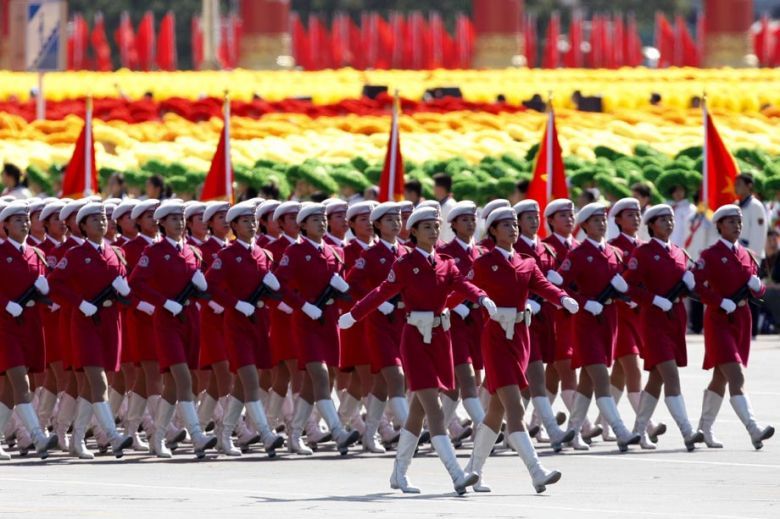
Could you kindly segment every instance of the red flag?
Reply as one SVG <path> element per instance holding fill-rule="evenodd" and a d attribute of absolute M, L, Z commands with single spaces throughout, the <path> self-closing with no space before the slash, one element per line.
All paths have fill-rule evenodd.
<path fill-rule="evenodd" d="M 87 68 L 87 48 L 89 44 L 89 33 L 87 24 L 82 15 L 78 13 L 75 14 L 71 24 L 71 30 L 68 37 L 67 48 L 67 66 L 68 70 L 81 70 Z"/>
<path fill-rule="evenodd" d="M 154 17 L 151 11 L 147 11 L 142 18 L 139 24 L 137 33 L 135 39 L 136 52 L 138 57 L 138 65 L 140 70 L 144 71 L 148 71 L 152 69 L 154 64 L 155 44 L 154 21 Z"/>
<path fill-rule="evenodd" d="M 401 153 L 399 128 L 400 106 L 398 91 L 396 91 L 394 99 L 390 131 L 386 155 L 380 179 L 378 202 L 395 201 L 399 201 L 403 199 L 404 174 L 404 167 L 403 158 Z"/>
<path fill-rule="evenodd" d="M 619 68 L 626 65 L 625 46 L 625 28 L 623 18 L 621 14 L 616 14 L 613 19 L 612 24 L 613 28 L 612 39 L 616 44 L 612 44 L 612 50 L 610 68 Z"/>
<path fill-rule="evenodd" d="M 675 57 L 675 32 L 670 23 L 662 13 L 658 12 L 656 15 L 655 40 L 655 45 L 658 50 L 660 55 L 658 65 L 659 68 L 667 67 L 673 65 Z"/>
<path fill-rule="evenodd" d="M 349 66 L 356 69 L 366 69 L 366 55 L 368 51 L 368 46 L 363 46 L 363 34 L 360 28 L 349 15 L 346 15 L 348 30 L 348 46 L 350 57 Z M 365 20 L 368 24 L 368 19 Z"/>
<path fill-rule="evenodd" d="M 310 70 L 312 66 L 309 46 L 309 42 L 306 30 L 300 18 L 299 14 L 295 12 L 291 14 L 291 34 L 293 55 L 296 66 L 300 66 L 305 70 Z"/>
<path fill-rule="evenodd" d="M 591 21 L 590 44 L 590 50 L 588 56 L 588 65 L 592 68 L 601 68 L 605 66 L 604 53 L 605 50 L 602 45 L 603 40 L 602 35 L 605 29 L 602 19 L 599 15 L 594 15 Z"/>
<path fill-rule="evenodd" d="M 233 69 L 237 66 L 238 60 L 238 25 L 236 16 L 232 13 L 221 19 L 220 26 L 220 43 L 218 51 L 218 58 L 222 69 Z"/>
<path fill-rule="evenodd" d="M 569 197 L 561 148 L 557 134 L 554 112 L 550 105 L 544 133 L 535 161 L 532 180 L 529 186 L 528 197 L 537 201 L 540 208 L 540 214 L 544 214 L 546 206 L 553 199 Z M 541 225 L 538 233 L 542 236 L 546 236 L 546 229 Z"/>
<path fill-rule="evenodd" d="M 200 69 L 204 59 L 204 44 L 202 26 L 199 16 L 193 16 L 191 23 L 191 43 L 193 62 L 193 68 L 196 70 Z"/>
<path fill-rule="evenodd" d="M 91 33 L 91 41 L 96 60 L 96 69 L 99 71 L 111 71 L 112 67 L 111 52 L 107 37 L 102 13 L 99 12 L 95 14 L 95 19 L 93 29 Z"/>
<path fill-rule="evenodd" d="M 429 28 L 430 42 L 426 63 L 426 68 L 433 69 L 442 68 L 444 63 L 445 41 L 446 30 L 440 13 L 436 12 L 429 13 L 429 20 L 428 24 Z"/>
<path fill-rule="evenodd" d="M 175 34 L 175 19 L 173 11 L 168 11 L 162 19 L 159 32 L 156 53 L 156 62 L 159 69 L 165 71 L 174 71 L 177 67 L 177 58 Z"/>
<path fill-rule="evenodd" d="M 704 144 L 703 177 L 701 199 L 708 209 L 715 210 L 722 205 L 733 203 L 737 197 L 734 189 L 734 185 L 738 172 L 736 163 L 723 142 L 707 109 L 706 100 L 702 102 L 704 125 Z"/>
<path fill-rule="evenodd" d="M 73 154 L 65 170 L 62 180 L 62 197 L 79 198 L 91 195 L 99 191 L 97 171 L 95 160 L 95 154 L 92 130 L 92 101 L 89 97 L 86 102 L 85 124 L 76 142 Z"/>
<path fill-rule="evenodd" d="M 457 64 L 454 68 L 465 69 L 470 68 L 473 54 L 474 30 L 471 20 L 465 14 L 460 14 L 456 17 L 454 49 Z"/>
<path fill-rule="evenodd" d="M 769 18 L 767 14 L 763 14 L 758 30 L 753 36 L 754 53 L 758 59 L 760 66 L 770 66 L 773 58 L 774 44 L 774 32 L 769 25 Z"/>
<path fill-rule="evenodd" d="M 332 56 L 329 32 L 327 28 L 317 15 L 310 14 L 308 22 L 309 47 L 311 52 L 312 70 L 319 70 L 332 67 Z"/>
<path fill-rule="evenodd" d="M 582 49 L 583 37 L 583 21 L 580 13 L 573 13 L 569 29 L 569 50 L 564 54 L 563 61 L 564 66 L 572 68 L 581 68 L 584 64 Z"/>
<path fill-rule="evenodd" d="M 338 13 L 334 15 L 331 25 L 330 38 L 329 46 L 331 50 L 333 58 L 333 64 L 334 68 L 342 68 L 347 66 L 351 63 L 351 59 L 349 43 L 349 24 L 348 16 L 343 13 Z"/>
<path fill-rule="evenodd" d="M 780 26 L 774 33 L 774 46 L 773 55 L 771 63 L 771 66 L 775 67 L 780 66 Z"/>
<path fill-rule="evenodd" d="M 406 63 L 406 27 L 407 23 L 403 15 L 398 12 L 393 12 L 390 18 L 390 22 L 392 34 L 392 55 L 390 68 L 396 69 L 407 68 Z"/>
<path fill-rule="evenodd" d="M 138 65 L 138 56 L 135 43 L 135 36 L 129 13 L 124 10 L 121 15 L 119 25 L 114 34 L 114 38 L 120 52 L 120 58 L 121 66 L 132 70 L 136 69 Z"/>
<path fill-rule="evenodd" d="M 633 14 L 630 14 L 628 19 L 626 31 L 625 52 L 626 63 L 628 66 L 635 67 L 641 66 L 643 61 L 642 50 L 642 43 L 639 34 L 636 20 Z"/>
<path fill-rule="evenodd" d="M 558 13 L 554 12 L 552 15 L 548 24 L 545 39 L 545 43 L 542 60 L 542 67 L 550 69 L 559 67 L 559 62 L 558 41 L 560 33 L 560 18 Z"/>
<path fill-rule="evenodd" d="M 223 130 L 207 176 L 205 180 L 203 189 L 200 197 L 202 201 L 214 200 L 215 199 L 226 200 L 231 203 L 233 202 L 233 173 L 230 155 L 230 102 L 226 95 L 223 108 L 224 114 L 224 119 Z"/>
<path fill-rule="evenodd" d="M 699 59 L 697 46 L 691 34 L 683 17 L 678 15 L 675 20 L 675 45 L 674 64 L 678 66 L 698 67 Z"/>
<path fill-rule="evenodd" d="M 537 46 L 537 22 L 535 16 L 528 14 L 525 19 L 523 35 L 524 37 L 524 49 L 527 65 L 529 68 L 533 68 L 537 66 L 537 55 L 538 51 Z"/>
<path fill-rule="evenodd" d="M 379 69 L 385 69 L 390 68 L 392 62 L 394 46 L 393 35 L 393 30 L 390 24 L 378 13 L 374 13 L 374 17 L 377 28 L 377 55 L 375 61 L 368 60 L 370 66 Z"/>

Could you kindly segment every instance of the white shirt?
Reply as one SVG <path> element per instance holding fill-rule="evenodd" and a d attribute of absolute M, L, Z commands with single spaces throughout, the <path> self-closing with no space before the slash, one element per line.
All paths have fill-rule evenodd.
<path fill-rule="evenodd" d="M 215 240 L 221 248 L 224 248 L 226 244 L 226 240 L 222 240 L 217 237 L 213 235 L 211 235 L 210 238 L 211 239 Z"/>
<path fill-rule="evenodd" d="M 37 245 L 41 244 L 44 240 L 41 240 L 32 235 L 29 235 L 28 238 L 30 239 Z"/>
<path fill-rule="evenodd" d="M 422 249 L 416 246 L 415 250 L 422 254 L 425 259 L 425 260 L 430 262 L 431 258 L 434 262 L 436 261 L 435 252 L 429 253 Z"/>
<path fill-rule="evenodd" d="M 60 245 L 64 240 L 63 241 L 59 241 L 47 234 L 46 236 L 48 240 L 50 240 L 53 244 L 58 245 Z"/>
<path fill-rule="evenodd" d="M 24 244 L 21 244 L 17 242 L 9 237 L 7 240 L 9 242 L 18 250 L 20 250 L 20 252 L 23 252 L 25 247 L 24 248 Z"/>
<path fill-rule="evenodd" d="M 586 237 L 587 242 L 588 241 L 592 244 L 597 248 L 601 250 L 605 250 L 605 243 L 607 242 L 601 241 L 603 242 L 598 242 L 588 237 Z"/>
<path fill-rule="evenodd" d="M 505 258 L 507 261 L 511 261 L 514 255 L 513 251 L 507 251 L 502 248 L 496 245 L 495 250 L 499 251 Z"/>
<path fill-rule="evenodd" d="M 554 236 L 558 239 L 559 239 L 562 244 L 568 244 L 569 248 L 571 248 L 573 244 L 573 241 L 571 237 L 564 237 L 557 233 L 553 233 Z"/>
<path fill-rule="evenodd" d="M 103 244 L 98 244 L 89 240 L 86 241 L 98 251 L 100 251 Z"/>
<path fill-rule="evenodd" d="M 731 250 L 735 251 L 737 250 L 739 245 L 738 242 L 733 242 L 733 243 L 723 238 L 719 238 L 719 241 L 723 243 Z"/>
<path fill-rule="evenodd" d="M 180 251 L 183 250 L 183 241 L 179 242 L 176 241 L 166 236 L 166 240 L 172 245 Z"/>
<path fill-rule="evenodd" d="M 380 238 L 380 242 L 384 244 L 391 252 L 397 251 L 398 247 L 398 244 L 394 244 Z"/>
<path fill-rule="evenodd" d="M 78 245 L 82 245 L 86 239 L 73 235 L 71 236 Z"/>
<path fill-rule="evenodd" d="M 536 237 L 534 237 L 534 239 L 529 238 L 522 234 L 519 237 L 533 249 L 535 249 L 537 245 Z"/>
<path fill-rule="evenodd" d="M 332 239 L 334 241 L 342 246 L 343 246 L 347 243 L 346 239 L 342 239 L 336 236 L 329 232 L 326 232 L 326 235 Z"/>
<path fill-rule="evenodd" d="M 254 246 L 254 240 L 252 240 L 252 243 L 247 243 L 242 240 L 238 239 L 235 241 L 244 247 L 248 250 L 251 251 Z"/>
<path fill-rule="evenodd" d="M 305 236 L 302 237 L 307 241 L 319 251 L 323 250 L 323 243 L 321 242 L 316 242 L 309 238 Z"/>
<path fill-rule="evenodd" d="M 468 251 L 469 249 L 470 248 L 474 246 L 474 242 L 473 237 L 468 243 L 455 236 L 455 241 L 465 250 L 463 251 Z"/>
<path fill-rule="evenodd" d="M 295 238 L 295 239 L 291 237 L 285 233 L 282 233 L 281 236 L 287 239 L 290 243 L 291 244 L 297 243 L 299 239 Z"/>
<path fill-rule="evenodd" d="M 157 241 L 157 237 L 152 238 L 144 234 L 139 234 L 142 238 L 150 244 L 154 243 Z"/>
<path fill-rule="evenodd" d="M 357 242 L 362 249 L 365 250 L 369 248 L 373 244 L 369 243 L 366 243 L 357 238 L 356 237 L 353 241 Z"/>
<path fill-rule="evenodd" d="M 637 240 L 637 238 L 629 235 L 623 232 L 619 233 L 621 234 L 626 238 L 633 244 L 636 244 Z"/>
<path fill-rule="evenodd" d="M 204 242 L 204 241 L 199 239 L 193 235 L 190 235 L 190 239 L 197 245 L 199 246 L 203 244 Z"/>
<path fill-rule="evenodd" d="M 653 237 L 652 239 L 660 244 L 668 251 L 672 250 L 671 249 L 671 245 L 667 242 L 665 242 L 657 238 Z"/>
<path fill-rule="evenodd" d="M 767 237 L 768 223 L 768 219 L 767 212 L 762 202 L 761 202 L 751 195 L 748 199 L 738 202 L 743 214 L 742 219 L 742 230 L 740 236 L 740 240 L 741 244 L 752 251 L 757 258 L 762 259 L 765 257 L 765 249 Z"/>
<path fill-rule="evenodd" d="M 674 211 L 674 229 L 670 237 L 670 242 L 680 247 L 684 247 L 684 243 L 687 235 L 687 225 L 691 217 L 696 211 L 696 207 L 689 200 L 685 199 L 675 203 L 674 202 L 670 203 Z"/>
<path fill-rule="evenodd" d="M 450 196 L 440 202 L 441 209 L 440 212 L 441 216 L 440 239 L 445 242 L 449 242 L 455 237 L 455 233 L 452 230 L 451 225 L 447 220 L 447 216 L 456 204 L 455 200 Z"/>

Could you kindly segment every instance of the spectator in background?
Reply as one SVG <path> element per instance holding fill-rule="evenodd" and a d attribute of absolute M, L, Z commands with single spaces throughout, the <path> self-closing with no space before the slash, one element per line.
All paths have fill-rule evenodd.
<path fill-rule="evenodd" d="M 632 196 L 638 200 L 640 205 L 640 212 L 642 216 L 651 205 L 651 192 L 650 187 L 647 183 L 641 182 L 637 182 L 631 186 Z M 637 233 L 637 237 L 642 241 L 649 241 L 650 237 L 646 225 L 641 225 Z"/>
<path fill-rule="evenodd" d="M 363 194 L 363 201 L 377 201 L 379 197 L 379 190 L 377 186 L 371 186 L 366 188 Z"/>
<path fill-rule="evenodd" d="M 451 177 L 443 173 L 438 173 L 433 176 L 434 184 L 434 196 L 440 205 L 441 222 L 440 233 L 440 240 L 447 243 L 454 238 L 454 234 L 447 220 L 447 215 L 456 203 L 451 193 L 452 181 Z"/>
<path fill-rule="evenodd" d="M 159 175 L 151 175 L 146 182 L 145 189 L 146 199 L 152 199 L 163 200 L 171 197 L 171 188 L 165 184 L 164 179 Z"/>
<path fill-rule="evenodd" d="M 410 180 L 404 183 L 404 196 L 405 200 L 410 201 L 415 207 L 419 204 L 422 199 L 422 187 L 421 183 L 417 180 Z"/>
<path fill-rule="evenodd" d="M 112 174 L 109 178 L 107 182 L 107 194 L 106 198 L 114 198 L 123 199 L 127 197 L 127 192 L 125 186 L 125 182 L 122 173 L 117 172 Z"/>
<path fill-rule="evenodd" d="M 780 261 L 777 260 L 780 258 L 780 232 L 771 228 L 767 233 L 767 237 L 765 249 L 765 256 L 761 261 L 759 271 L 759 275 L 767 287 L 767 291 L 764 296 L 765 303 L 761 308 L 759 319 L 760 333 L 764 334 L 780 332 L 778 326 L 780 323 Z"/>
<path fill-rule="evenodd" d="M 692 216 L 696 211 L 696 207 L 688 198 L 687 188 L 683 185 L 676 185 L 671 188 L 669 195 L 671 199 L 669 203 L 673 208 L 675 222 L 674 229 L 670 238 L 671 243 L 680 247 L 685 248 L 685 240 L 688 229 L 688 224 Z"/>
<path fill-rule="evenodd" d="M 740 235 L 740 243 L 751 251 L 759 259 L 764 257 L 767 234 L 767 215 L 763 203 L 753 196 L 754 181 L 752 175 L 748 173 L 741 173 L 736 177 L 734 188 L 738 198 L 738 203 L 742 211 L 742 231 Z"/>
<path fill-rule="evenodd" d="M 2 196 L 12 196 L 18 199 L 24 199 L 31 198 L 32 194 L 26 185 L 26 183 L 22 178 L 21 170 L 15 165 L 10 163 L 5 163 L 3 168 L 2 177 L 2 183 L 4 187 L 2 194 Z"/>
<path fill-rule="evenodd" d="M 267 200 L 279 200 L 280 193 L 279 189 L 277 185 L 273 183 L 269 183 L 261 187 L 259 195 Z"/>
<path fill-rule="evenodd" d="M 526 179 L 516 182 L 514 190 L 510 197 L 510 201 L 513 206 L 521 201 L 525 200 L 527 197 L 527 193 L 530 185 L 530 181 Z"/>

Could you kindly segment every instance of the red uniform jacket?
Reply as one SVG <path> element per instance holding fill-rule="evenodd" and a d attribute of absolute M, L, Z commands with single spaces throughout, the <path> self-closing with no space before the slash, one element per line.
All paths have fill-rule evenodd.
<path fill-rule="evenodd" d="M 138 293 L 131 293 L 132 308 L 124 309 L 123 337 L 125 338 L 125 346 L 123 350 L 123 362 L 131 362 L 152 361 L 157 359 L 154 341 L 149 339 L 148 334 L 153 325 L 152 317 L 136 309 L 137 305 L 142 301 Z M 154 241 L 143 235 L 139 234 L 128 242 L 122 247 L 127 261 L 127 267 L 128 276 L 131 275 L 144 251 Z"/>
<path fill-rule="evenodd" d="M 347 370 L 359 365 L 366 365 L 370 364 L 369 350 L 364 339 L 365 322 L 361 322 L 345 330 L 340 330 L 340 368 Z M 347 279 L 350 284 L 350 295 L 355 300 L 362 298 L 365 294 L 361 287 L 349 281 L 351 273 L 357 260 L 365 249 L 371 246 L 353 238 L 344 248 L 344 270 Z M 348 301 L 340 300 L 339 307 L 342 312 L 347 312 L 352 304 Z"/>
<path fill-rule="evenodd" d="M 272 356 L 272 361 L 275 366 L 282 361 L 296 358 L 296 349 L 291 339 L 292 323 L 292 316 L 276 308 L 277 304 L 271 304 L 269 309 L 270 317 L 270 336 Z M 285 235 L 281 235 L 279 238 L 269 244 L 266 248 L 272 255 L 273 261 L 273 268 L 275 272 L 285 251 L 293 242 Z"/>
<path fill-rule="evenodd" d="M 617 341 L 614 358 L 619 358 L 628 355 L 640 355 L 642 351 L 642 340 L 640 330 L 640 307 L 632 309 L 627 302 L 617 300 L 616 304 L 618 319 L 618 332 Z M 621 250 L 626 265 L 628 260 L 634 250 L 643 242 L 637 240 L 633 241 L 621 232 L 617 237 L 609 241 L 609 244 Z"/>
<path fill-rule="evenodd" d="M 212 307 L 203 301 L 200 305 L 200 321 L 201 325 L 200 342 L 200 357 L 199 361 L 201 369 L 206 369 L 214 364 L 228 359 L 227 353 L 224 341 L 224 312 L 216 313 Z M 207 239 L 199 248 L 203 255 L 201 268 L 205 273 L 224 248 L 222 243 L 212 236 Z"/>
<path fill-rule="evenodd" d="M 63 307 L 53 314 L 58 317 L 56 326 L 58 331 L 56 337 L 57 345 L 52 347 L 47 346 L 47 363 L 62 361 L 65 368 L 68 369 L 73 366 L 71 356 L 73 350 L 72 345 L 70 329 L 71 325 L 71 314 L 74 309 L 69 305 L 60 305 Z M 63 243 L 51 250 L 47 263 L 52 265 L 52 269 L 57 266 L 68 251 L 73 248 L 79 246 L 83 243 L 83 239 L 69 236 Z"/>
<path fill-rule="evenodd" d="M 701 295 L 701 300 L 706 306 L 704 316 L 704 328 L 705 348 L 704 369 L 709 369 L 722 363 L 739 362 L 746 366 L 748 361 L 752 328 L 751 314 L 748 305 L 743 301 L 739 302 L 736 310 L 729 315 L 719 308 L 722 298 L 731 297 L 746 284 L 751 275 L 756 275 L 758 270 L 756 262 L 747 249 L 740 245 L 733 249 L 720 240 L 715 244 L 702 252 L 695 269 L 696 291 Z M 760 297 L 766 291 L 763 285 L 761 291 L 753 294 Z"/>
<path fill-rule="evenodd" d="M 557 309 L 554 311 L 555 333 L 555 348 L 554 361 L 571 359 L 573 354 L 573 316 L 563 309 Z M 560 267 L 572 249 L 579 246 L 579 242 L 573 237 L 571 247 L 562 242 L 555 234 L 551 234 L 542 240 L 542 241 L 552 247 L 555 252 L 556 269 L 560 269 Z"/>

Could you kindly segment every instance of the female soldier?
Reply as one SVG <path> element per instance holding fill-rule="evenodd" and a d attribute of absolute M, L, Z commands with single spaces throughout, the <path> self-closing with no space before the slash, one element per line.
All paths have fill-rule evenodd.
<path fill-rule="evenodd" d="M 451 477 L 457 494 L 462 494 L 478 480 L 478 474 L 465 473 L 459 465 L 451 442 L 446 433 L 444 419 L 438 395 L 440 390 L 451 391 L 455 386 L 448 313 L 445 309 L 448 297 L 454 290 L 462 297 L 478 302 L 492 315 L 496 310 L 495 304 L 479 289 L 465 279 L 459 272 L 453 260 L 446 256 L 436 254 L 434 249 L 439 235 L 439 219 L 436 209 L 428 207 L 413 211 L 406 224 L 416 249 L 394 264 L 385 281 L 353 306 L 351 312 L 342 315 L 339 321 L 340 328 L 348 328 L 397 294 L 401 294 L 408 318 L 401 337 L 401 358 L 412 398 L 408 417 L 401 431 L 393 472 L 390 479 L 391 488 L 400 489 L 405 493 L 420 493 L 419 489 L 411 485 L 406 474 L 417 446 L 424 419 L 427 419 L 432 445 Z"/>
<path fill-rule="evenodd" d="M 278 239 L 281 233 L 279 226 L 277 221 L 273 220 L 272 215 L 281 202 L 269 199 L 264 201 L 257 206 L 255 215 L 258 223 L 258 229 L 257 244 L 262 247 L 267 248 L 270 244 Z"/>
<path fill-rule="evenodd" d="M 744 375 L 742 366 L 747 366 L 750 348 L 752 320 L 748 304 L 749 295 L 760 297 L 767 290 L 757 275 L 757 262 L 748 249 L 738 243 L 742 227 L 742 213 L 738 205 L 728 204 L 717 209 L 712 218 L 720 237 L 717 243 L 702 252 L 695 271 L 696 289 L 705 305 L 704 324 L 705 354 L 703 368 L 707 370 L 714 368 L 712 379 L 704 394 L 703 408 L 699 426 L 709 447 L 723 447 L 711 431 L 728 384 L 732 407 L 746 428 L 755 449 L 762 449 L 763 441 L 774 435 L 773 426 L 760 427 L 755 420 L 750 402 L 744 391 Z"/>
<path fill-rule="evenodd" d="M 140 202 L 136 199 L 126 198 L 115 208 L 112 214 L 112 218 L 117 226 L 118 234 L 115 245 L 122 247 L 135 238 L 138 234 L 138 230 L 135 222 L 132 217 L 132 209 Z"/>
<path fill-rule="evenodd" d="M 205 456 L 205 450 L 215 447 L 216 437 L 205 435 L 200 426 L 193 401 L 191 369 L 197 368 L 199 336 L 198 312 L 194 304 L 196 290 L 205 291 L 208 285 L 200 268 L 200 253 L 184 242 L 184 205 L 179 199 L 172 199 L 160 205 L 153 213 L 165 238 L 146 248 L 130 278 L 130 285 L 140 298 L 154 305 L 153 325 L 157 355 L 164 382 L 162 397 L 159 402 L 155 418 L 155 429 L 151 439 L 151 449 L 158 457 L 169 458 L 173 455 L 164 442 L 165 434 L 173 416 L 175 405 L 192 439 L 193 448 L 198 459 Z"/>
<path fill-rule="evenodd" d="M 663 204 L 650 207 L 643 217 L 652 240 L 637 247 L 628 262 L 626 280 L 629 284 L 629 295 L 642 306 L 641 335 L 651 339 L 644 346 L 644 366 L 651 374 L 639 400 L 634 432 L 642 436 L 641 447 L 654 449 L 655 445 L 647 440 L 647 424 L 657 404 L 662 386 L 665 394 L 665 402 L 682 433 L 686 447 L 691 452 L 695 447 L 695 443 L 703 441 L 703 434 L 692 429 L 681 392 L 678 368 L 687 365 L 686 338 L 687 316 L 681 296 L 669 295 L 673 288 L 682 282 L 688 291 L 695 288 L 694 274 L 687 270 L 688 257 L 682 249 L 668 241 L 674 227 L 674 215 L 671 207 Z"/>

